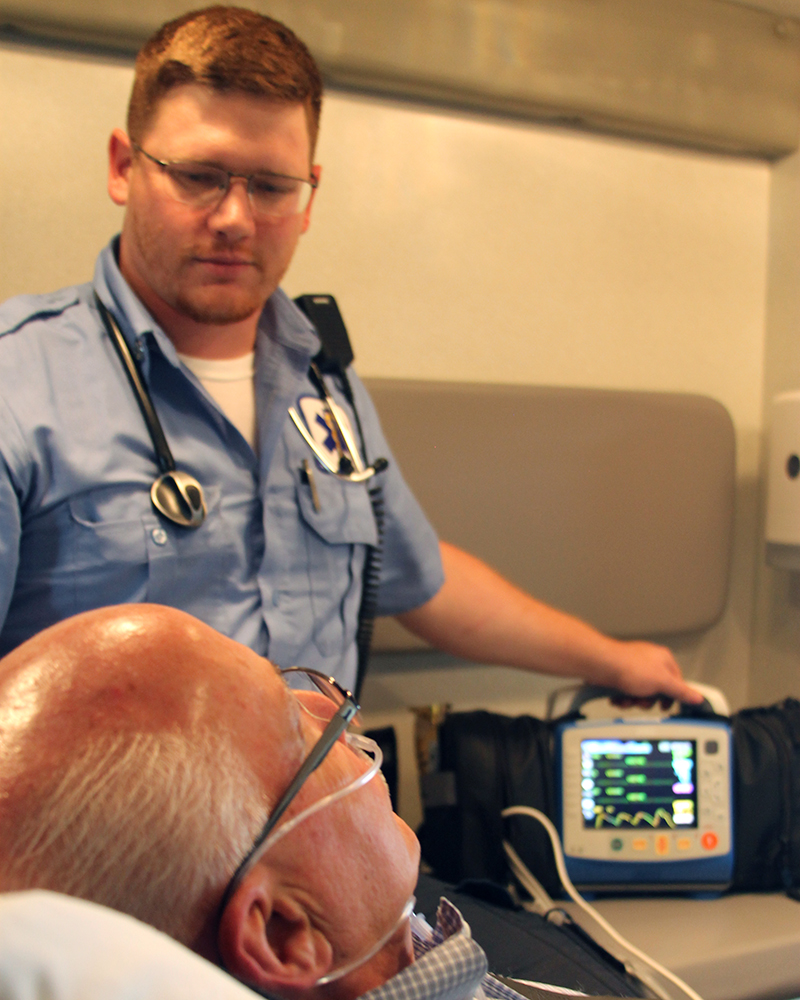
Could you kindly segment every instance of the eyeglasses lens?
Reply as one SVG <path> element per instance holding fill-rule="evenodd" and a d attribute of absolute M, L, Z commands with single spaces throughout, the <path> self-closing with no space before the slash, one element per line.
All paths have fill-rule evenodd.
<path fill-rule="evenodd" d="M 264 217 L 281 218 L 302 213 L 308 205 L 313 189 L 311 182 L 262 172 L 248 177 L 247 189 L 253 212 Z M 199 208 L 215 206 L 229 190 L 232 175 L 221 169 L 193 163 L 171 163 L 165 165 L 164 170 L 172 185 L 173 195 L 179 201 Z"/>

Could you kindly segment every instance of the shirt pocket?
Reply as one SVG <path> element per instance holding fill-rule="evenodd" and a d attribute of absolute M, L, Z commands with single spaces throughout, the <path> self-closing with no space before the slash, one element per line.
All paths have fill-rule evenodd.
<path fill-rule="evenodd" d="M 314 503 L 314 494 L 304 472 L 298 468 L 294 473 L 296 494 L 301 517 L 307 528 L 329 545 L 352 544 L 376 545 L 377 541 L 377 530 L 366 483 L 354 483 L 339 479 L 330 473 L 311 470 L 319 504 Z"/>
<path fill-rule="evenodd" d="M 51 624 L 85 610 L 108 605 L 143 599 L 147 576 L 147 560 L 145 536 L 140 514 L 141 508 L 130 488 L 112 487 L 96 491 L 97 495 L 81 494 L 23 517 L 18 566 L 12 598 L 3 631 L 4 640 L 16 645 Z"/>
<path fill-rule="evenodd" d="M 69 502 L 73 538 L 70 570 L 76 587 L 95 595 L 92 606 L 133 601 L 145 601 L 179 607 L 205 619 L 224 598 L 227 583 L 242 555 L 220 510 L 220 488 L 204 488 L 207 512 L 204 522 L 196 529 L 183 528 L 158 515 L 151 506 L 149 491 L 119 487 L 103 487 L 72 497 Z"/>
<path fill-rule="evenodd" d="M 291 463 L 292 472 L 283 480 L 282 488 L 272 490 L 269 505 L 272 521 L 267 526 L 267 571 L 273 588 L 272 599 L 273 609 L 267 611 L 271 657 L 284 666 L 308 655 L 303 653 L 309 639 L 323 657 L 341 657 L 354 640 L 361 594 L 361 576 L 366 546 L 377 544 L 377 531 L 372 507 L 366 484 L 343 481 L 313 465 L 312 472 L 317 501 L 299 462 Z"/>
<path fill-rule="evenodd" d="M 54 621 L 91 608 L 145 599 L 147 576 L 147 552 L 142 513 L 149 496 L 138 487 L 122 484 L 102 487 L 80 493 L 24 522 L 16 595 L 27 595 L 35 602 L 43 602 Z"/>

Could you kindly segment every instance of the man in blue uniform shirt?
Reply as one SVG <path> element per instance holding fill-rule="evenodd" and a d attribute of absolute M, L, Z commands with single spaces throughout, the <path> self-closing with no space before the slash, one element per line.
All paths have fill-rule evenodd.
<path fill-rule="evenodd" d="M 278 286 L 308 225 L 321 170 L 313 161 L 321 101 L 320 75 L 305 46 L 283 25 L 250 11 L 216 6 L 169 22 L 147 43 L 138 57 L 126 131 L 114 130 L 109 145 L 109 194 L 126 211 L 121 234 L 99 255 L 93 284 L 8 301 L 0 312 L 0 654 L 47 626 L 85 608 L 146 600 L 183 608 L 284 667 L 296 663 L 319 668 L 354 686 L 365 558 L 379 538 L 369 487 L 380 485 L 384 513 L 381 580 L 376 613 L 397 615 L 409 629 L 441 648 L 466 658 L 579 677 L 642 696 L 660 693 L 696 701 L 669 650 L 647 643 L 620 643 L 522 593 L 465 552 L 438 541 L 393 461 L 368 396 L 352 370 L 348 370 L 356 414 L 339 379 L 311 369 L 321 343 L 313 327 Z M 114 325 L 136 361 L 180 474 L 202 485 L 206 518 L 197 530 L 175 524 L 151 505 L 150 489 L 159 472 L 153 443 L 112 340 Z M 358 472 L 362 449 L 367 463 L 386 457 L 389 465 L 368 480 L 332 474 L 342 454 Z"/>

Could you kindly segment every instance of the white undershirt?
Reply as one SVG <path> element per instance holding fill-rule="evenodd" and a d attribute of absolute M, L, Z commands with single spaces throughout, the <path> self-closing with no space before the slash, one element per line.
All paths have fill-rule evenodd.
<path fill-rule="evenodd" d="M 243 356 L 231 359 L 216 360 L 202 359 L 179 354 L 180 361 L 192 372 L 255 451 L 257 447 L 257 431 L 254 382 L 255 364 L 255 351 Z"/>

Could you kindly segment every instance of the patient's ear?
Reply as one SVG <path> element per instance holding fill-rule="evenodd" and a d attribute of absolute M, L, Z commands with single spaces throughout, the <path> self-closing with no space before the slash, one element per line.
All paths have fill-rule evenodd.
<path fill-rule="evenodd" d="M 218 947 L 225 969 L 242 981 L 266 991 L 291 991 L 308 989 L 329 971 L 334 952 L 325 935 L 311 924 L 306 909 L 286 890 L 274 889 L 266 872 L 257 865 L 238 888 L 223 911 L 218 931 Z"/>

